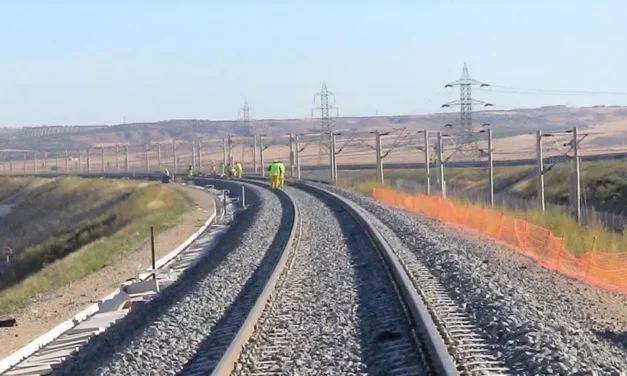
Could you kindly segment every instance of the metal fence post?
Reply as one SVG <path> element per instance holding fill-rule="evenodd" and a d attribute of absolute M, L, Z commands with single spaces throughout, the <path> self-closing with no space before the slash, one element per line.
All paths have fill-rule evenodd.
<path fill-rule="evenodd" d="M 152 225 L 150 228 L 151 252 L 152 260 L 153 279 L 156 279 L 156 261 L 155 252 L 154 233 L 154 229 Z"/>

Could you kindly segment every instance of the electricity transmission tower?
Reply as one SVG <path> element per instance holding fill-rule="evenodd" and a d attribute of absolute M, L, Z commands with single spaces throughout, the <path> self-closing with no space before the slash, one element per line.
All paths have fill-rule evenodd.
<path fill-rule="evenodd" d="M 247 100 L 245 100 L 243 107 L 241 107 L 238 111 L 238 117 L 243 126 L 248 126 L 250 121 L 250 113 L 251 109 L 248 104 Z"/>
<path fill-rule="evenodd" d="M 252 109 L 249 106 L 247 100 L 245 100 L 244 105 L 238 111 L 238 118 L 240 126 L 242 127 L 244 132 L 249 131 L 249 130 L 253 133 L 250 127 L 250 123 L 251 119 L 250 114 Z M 251 147 L 246 140 L 242 146 L 242 150 L 241 163 L 244 163 L 246 156 L 250 151 Z"/>
<path fill-rule="evenodd" d="M 466 63 L 464 64 L 461 78 L 446 85 L 445 88 L 451 88 L 455 86 L 460 86 L 460 99 L 446 103 L 442 107 L 460 106 L 460 122 L 455 136 L 456 142 L 456 149 L 455 153 L 460 157 L 469 158 L 475 161 L 479 156 L 479 150 L 478 145 L 473 128 L 473 119 L 472 117 L 473 105 L 482 105 L 486 107 L 492 106 L 492 104 L 477 100 L 472 98 L 472 86 L 486 87 L 490 85 L 475 80 L 470 77 Z"/>
<path fill-rule="evenodd" d="M 334 106 L 335 104 L 335 94 L 327 90 L 326 84 L 323 80 L 321 91 L 314 95 L 314 105 L 319 103 L 319 106 L 312 108 L 312 118 L 316 118 L 315 113 L 319 111 L 319 122 L 320 140 L 318 160 L 318 165 L 320 165 L 322 161 L 322 157 L 324 154 L 323 145 L 329 148 L 331 147 L 330 143 L 328 144 L 325 143 L 325 134 L 328 134 L 333 131 L 333 122 L 330 116 L 331 111 L 335 111 L 335 117 L 339 116 L 338 108 Z M 329 99 L 332 98 L 332 103 L 329 105 Z M 319 97 L 319 101 L 315 100 Z"/>

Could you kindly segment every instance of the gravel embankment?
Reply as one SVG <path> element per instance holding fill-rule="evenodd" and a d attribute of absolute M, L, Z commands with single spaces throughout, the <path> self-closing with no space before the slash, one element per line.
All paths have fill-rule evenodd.
<path fill-rule="evenodd" d="M 627 298 L 589 287 L 542 268 L 523 256 L 472 235 L 445 227 L 435 221 L 412 215 L 380 205 L 369 198 L 339 189 L 331 188 L 336 192 L 353 200 L 368 210 L 399 254 L 416 258 L 429 268 L 460 306 L 464 307 L 479 328 L 483 331 L 484 338 L 499 351 L 515 375 L 619 375 L 627 369 Z"/>
<path fill-rule="evenodd" d="M 380 258 L 363 230 L 347 211 L 323 196 L 324 202 L 308 193 L 294 188 L 285 188 L 297 201 L 303 223 L 302 236 L 290 270 L 281 283 L 279 293 L 274 299 L 272 311 L 262 325 L 263 330 L 249 342 L 240 361 L 238 376 L 279 370 L 287 375 L 396 375 L 420 375 L 424 372 L 411 337 L 409 324 L 396 293 Z"/>
<path fill-rule="evenodd" d="M 265 284 L 266 265 L 275 262 L 284 242 L 280 239 L 287 237 L 285 227 L 289 227 L 290 216 L 281 216 L 286 207 L 273 193 L 257 187 L 247 186 L 248 211 L 242 214 L 223 237 L 219 245 L 206 255 L 204 259 L 189 270 L 175 283 L 146 305 L 129 314 L 126 319 L 95 339 L 56 373 L 60 375 L 173 375 L 179 373 L 194 356 L 199 349 L 209 346 L 227 346 L 231 338 L 214 339 L 213 335 L 227 327 L 236 327 L 239 323 L 223 319 L 226 313 L 238 320 L 243 318 L 236 311 L 249 308 L 243 306 L 241 296 L 258 287 L 257 279 Z M 280 228 L 280 235 L 274 238 Z"/>

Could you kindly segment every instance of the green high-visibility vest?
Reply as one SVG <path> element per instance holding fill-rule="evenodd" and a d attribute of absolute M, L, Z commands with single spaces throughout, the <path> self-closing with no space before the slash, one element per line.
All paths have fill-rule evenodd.
<path fill-rule="evenodd" d="M 273 163 L 270 165 L 269 174 L 271 176 L 276 176 L 280 175 L 280 164 L 278 163 Z"/>

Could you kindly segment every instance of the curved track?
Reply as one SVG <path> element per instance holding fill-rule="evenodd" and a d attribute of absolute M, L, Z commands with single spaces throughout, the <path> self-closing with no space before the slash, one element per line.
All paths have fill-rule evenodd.
<path fill-rule="evenodd" d="M 272 284 L 266 288 L 218 366 L 213 371 L 213 375 L 350 374 L 420 375 L 432 373 L 450 375 L 457 374 L 455 366 L 428 312 L 412 286 L 411 282 L 390 248 L 372 224 L 350 203 L 336 195 L 318 188 L 299 185 L 278 192 L 293 200 L 303 223 L 301 233 L 294 234 L 295 241 L 275 270 Z"/>
<path fill-rule="evenodd" d="M 203 354 L 210 350 L 216 353 L 224 352 L 267 279 L 283 250 L 287 237 L 283 230 L 292 226 L 292 218 L 289 214 L 289 202 L 265 190 L 246 185 L 246 200 L 249 207 L 237 216 L 217 247 L 205 254 L 204 258 L 191 268 L 174 284 L 166 289 L 152 301 L 129 314 L 127 318 L 96 338 L 82 351 L 58 370 L 57 375 L 167 375 L 194 372 L 207 366 L 198 362 L 199 354 Z M 239 184 L 218 180 L 214 185 L 221 187 L 228 184 L 232 194 L 239 192 Z"/>
<path fill-rule="evenodd" d="M 57 375 L 271 375 L 288 374 L 397 375 L 456 375 L 460 372 L 472 374 L 455 353 L 437 315 L 447 308 L 420 290 L 417 276 L 403 264 L 363 209 L 354 203 L 319 186 L 296 184 L 271 193 L 266 183 L 248 179 L 238 182 L 198 178 L 196 184 L 229 184 L 232 193 L 239 192 L 240 185 L 246 186 L 248 208 L 239 215 L 216 250 L 209 252 L 174 284 L 143 306 L 86 345 L 84 350 L 58 368 Z"/>

